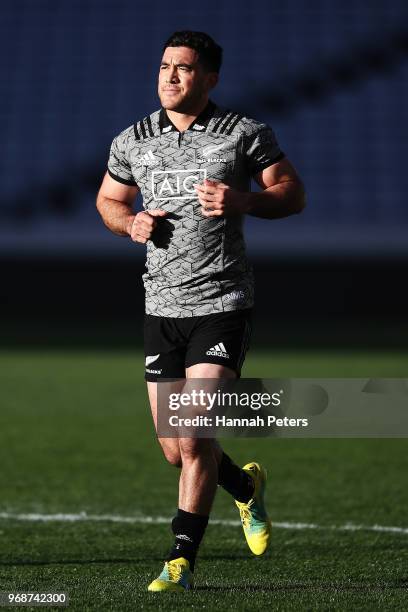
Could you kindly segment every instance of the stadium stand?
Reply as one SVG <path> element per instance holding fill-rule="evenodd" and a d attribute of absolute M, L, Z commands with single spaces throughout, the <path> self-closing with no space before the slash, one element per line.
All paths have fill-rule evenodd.
<path fill-rule="evenodd" d="M 406 109 L 408 105 L 408 10 L 405 2 L 321 0 L 302 0 L 276 5 L 260 0 L 255 11 L 243 2 L 208 2 L 200 9 L 183 0 L 176 6 L 108 0 L 7 1 L 1 4 L 1 60 L 3 94 L 0 98 L 0 115 L 3 153 L 1 157 L 0 240 L 2 252 L 41 252 L 131 253 L 133 246 L 106 233 L 94 209 L 95 192 L 105 169 L 109 146 L 114 135 L 158 106 L 155 90 L 162 41 L 176 28 L 205 29 L 224 45 L 225 59 L 220 84 L 213 96 L 219 103 L 231 105 L 271 124 L 288 155 L 298 169 L 307 187 L 308 207 L 303 215 L 270 225 L 248 220 L 249 248 L 261 255 L 274 249 L 284 253 L 334 252 L 399 254 L 408 252 Z"/>

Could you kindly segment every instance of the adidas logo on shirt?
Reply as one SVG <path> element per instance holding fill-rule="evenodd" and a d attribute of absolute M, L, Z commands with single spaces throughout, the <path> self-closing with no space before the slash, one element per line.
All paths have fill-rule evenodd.
<path fill-rule="evenodd" d="M 212 356 L 216 356 L 220 357 L 229 358 L 229 356 L 223 343 L 220 342 L 206 352 L 206 355 Z"/>
<path fill-rule="evenodd" d="M 153 163 L 157 161 L 157 158 L 156 158 L 151 150 L 150 150 L 145 154 L 141 155 L 136 158 L 137 164 L 140 165 L 146 164 L 148 165 Z"/>

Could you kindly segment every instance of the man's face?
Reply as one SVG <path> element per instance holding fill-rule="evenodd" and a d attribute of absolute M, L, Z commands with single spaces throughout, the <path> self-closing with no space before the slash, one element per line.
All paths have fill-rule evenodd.
<path fill-rule="evenodd" d="M 163 108 L 187 113 L 194 110 L 195 106 L 208 95 L 208 91 L 217 83 L 217 74 L 213 72 L 206 72 L 202 66 L 198 61 L 198 53 L 193 49 L 186 47 L 167 47 L 164 52 L 160 67 L 158 83 L 158 94 Z"/>

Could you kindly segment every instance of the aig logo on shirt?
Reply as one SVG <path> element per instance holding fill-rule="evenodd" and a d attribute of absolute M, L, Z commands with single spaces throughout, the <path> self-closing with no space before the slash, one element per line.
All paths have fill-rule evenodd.
<path fill-rule="evenodd" d="M 178 170 L 152 171 L 152 193 L 155 200 L 180 199 L 188 199 L 197 198 L 196 192 L 193 186 L 196 183 L 202 182 L 207 177 L 206 169 L 193 169 L 189 170 Z"/>

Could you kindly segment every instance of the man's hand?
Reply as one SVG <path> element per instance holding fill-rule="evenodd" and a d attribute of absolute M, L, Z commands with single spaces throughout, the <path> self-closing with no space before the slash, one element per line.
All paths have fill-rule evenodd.
<path fill-rule="evenodd" d="M 194 186 L 200 203 L 202 207 L 201 210 L 203 216 L 208 217 L 227 216 L 237 214 L 245 214 L 248 210 L 248 193 L 238 191 L 221 182 L 205 179 L 202 184 L 195 184 Z"/>
<path fill-rule="evenodd" d="M 127 231 L 133 241 L 144 244 L 149 240 L 157 224 L 155 217 L 164 217 L 168 214 L 167 211 L 159 209 L 154 209 L 152 210 L 139 212 L 134 216 L 129 217 L 127 225 Z"/>

